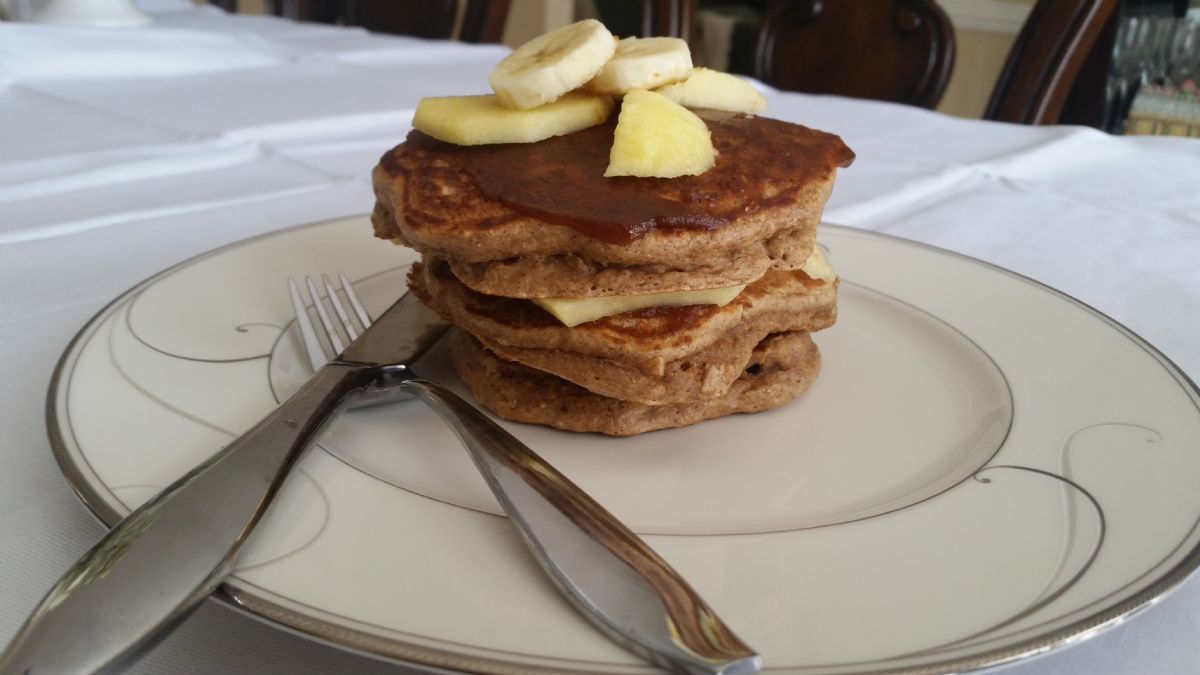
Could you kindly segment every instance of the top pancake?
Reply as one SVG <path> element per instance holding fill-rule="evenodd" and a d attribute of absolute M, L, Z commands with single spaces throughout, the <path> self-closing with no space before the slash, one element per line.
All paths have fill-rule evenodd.
<path fill-rule="evenodd" d="M 463 147 L 442 143 L 414 130 L 403 144 L 385 154 L 372 174 L 378 204 L 372 217 L 377 236 L 401 241 L 419 250 L 460 264 L 503 263 L 525 258 L 546 260 L 547 265 L 527 264 L 516 277 L 523 278 L 565 260 L 579 259 L 595 265 L 687 270 L 700 267 L 722 281 L 707 286 L 692 279 L 681 287 L 699 288 L 728 284 L 740 275 L 721 272 L 733 262 L 748 269 L 739 280 L 752 280 L 776 262 L 768 242 L 786 236 L 788 246 L 774 245 L 775 255 L 786 249 L 790 270 L 802 263 L 839 166 L 847 166 L 855 156 L 836 136 L 789 123 L 747 115 L 701 111 L 719 153 L 715 166 L 704 174 L 667 179 L 641 178 L 604 178 L 615 121 L 537 143 Z M 650 274 L 635 275 L 636 279 L 585 291 L 582 296 L 668 290 L 644 286 Z M 536 283 L 511 297 L 578 296 L 582 293 L 538 293 Z M 475 290 L 508 296 L 495 286 Z M 485 269 L 463 280 L 489 278 Z"/>

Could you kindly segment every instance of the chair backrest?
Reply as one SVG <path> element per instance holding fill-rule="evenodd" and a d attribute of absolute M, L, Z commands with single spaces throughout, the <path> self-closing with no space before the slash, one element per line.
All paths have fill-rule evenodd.
<path fill-rule="evenodd" d="M 1038 0 L 1032 9 L 1012 48 L 984 114 L 985 119 L 1031 124 L 1051 124 L 1059 122 L 1069 94 L 1080 72 L 1117 7 L 1120 0 Z"/>
<path fill-rule="evenodd" d="M 947 14 L 932 0 L 771 0 L 760 27 L 755 58 L 755 76 L 781 89 L 814 93 L 826 93 L 906 103 L 932 109 L 943 95 L 953 67 L 955 51 L 954 31 Z"/>
<path fill-rule="evenodd" d="M 270 4 L 272 13 L 297 20 L 336 23 L 362 27 L 372 31 L 432 38 L 458 39 L 467 42 L 500 42 L 511 0 L 466 0 L 462 4 L 457 0 L 283 0 L 272 0 Z"/>
<path fill-rule="evenodd" d="M 641 37 L 661 36 L 682 38 L 686 40 L 690 39 L 694 0 L 593 0 L 592 5 L 598 18 L 613 32 L 620 37 L 636 36 Z"/>
<path fill-rule="evenodd" d="M 693 16 L 693 0 L 643 0 L 643 15 L 642 28 L 638 35 L 645 37 L 652 36 L 678 37 L 690 41 Z"/>

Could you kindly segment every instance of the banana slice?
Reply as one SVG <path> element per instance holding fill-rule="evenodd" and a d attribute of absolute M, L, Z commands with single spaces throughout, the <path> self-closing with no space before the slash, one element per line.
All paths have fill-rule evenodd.
<path fill-rule="evenodd" d="M 686 42 L 682 39 L 665 37 L 631 38 L 620 40 L 613 56 L 593 79 L 585 85 L 585 90 L 598 94 L 620 95 L 635 89 L 652 89 L 688 78 L 693 69 L 690 51 Z"/>
<path fill-rule="evenodd" d="M 591 80 L 614 54 L 615 38 L 599 21 L 588 19 L 546 33 L 520 46 L 495 66 L 489 77 L 489 82 L 501 104 L 510 108 L 528 110 L 552 102 Z"/>
<path fill-rule="evenodd" d="M 755 113 L 765 111 L 767 106 L 766 100 L 747 82 L 733 75 L 704 68 L 695 68 L 686 80 L 654 90 L 686 108 L 704 108 L 736 112 Z"/>
<path fill-rule="evenodd" d="M 575 132 L 604 122 L 611 113 L 614 105 L 612 97 L 591 95 L 580 92 L 574 92 L 533 110 L 515 110 L 501 105 L 496 96 L 489 95 L 424 98 L 419 103 L 413 119 L 413 127 L 439 140 L 458 145 L 477 145 L 507 143 L 530 143 L 554 136 Z"/>
<path fill-rule="evenodd" d="M 654 92 L 642 90 L 632 90 L 625 95 L 614 133 L 614 139 L 610 151 L 610 161 L 604 176 L 627 176 L 671 178 L 686 175 L 698 175 L 715 166 L 716 155 L 709 130 L 701 118 L 685 108 Z"/>

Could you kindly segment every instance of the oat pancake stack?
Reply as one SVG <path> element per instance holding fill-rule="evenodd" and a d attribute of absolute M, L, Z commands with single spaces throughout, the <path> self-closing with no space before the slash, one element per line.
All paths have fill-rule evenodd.
<path fill-rule="evenodd" d="M 482 404 L 505 418 L 571 430 L 623 435 L 688 424 L 736 412 L 752 412 L 778 406 L 805 391 L 819 372 L 819 352 L 808 334 L 832 325 L 836 317 L 836 277 L 815 245 L 816 227 L 838 168 L 850 164 L 854 155 L 836 136 L 751 114 L 696 109 L 713 147 L 711 168 L 671 178 L 610 176 L 624 125 L 645 91 L 626 95 L 620 118 L 535 142 L 469 145 L 440 141 L 417 129 L 384 156 L 372 174 L 377 201 L 372 220 L 376 235 L 416 249 L 423 256 L 410 275 L 410 287 L 424 302 L 456 326 L 449 345 L 456 370 Z"/>

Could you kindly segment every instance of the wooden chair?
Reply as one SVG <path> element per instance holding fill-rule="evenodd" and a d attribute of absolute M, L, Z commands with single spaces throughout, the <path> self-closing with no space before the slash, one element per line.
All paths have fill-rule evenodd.
<path fill-rule="evenodd" d="M 371 31 L 431 38 L 456 39 L 467 42 L 500 42 L 511 0 L 465 0 L 461 13 L 459 0 L 269 0 L 268 5 L 272 14 L 299 20 L 364 27 Z M 213 0 L 228 11 L 235 11 L 237 0 Z"/>
<path fill-rule="evenodd" d="M 644 37 L 656 36 L 679 37 L 688 40 L 691 36 L 694 0 L 641 0 L 635 3 L 628 0 L 594 0 L 593 4 L 598 14 L 598 18 L 615 34 L 621 37 L 633 36 Z"/>
<path fill-rule="evenodd" d="M 691 39 L 693 16 L 693 2 L 689 0 L 643 0 L 643 12 L 642 27 L 638 34 L 642 36 L 657 36 L 678 37 L 687 40 Z"/>
<path fill-rule="evenodd" d="M 945 12 L 932 0 L 772 0 L 768 5 L 758 37 L 755 58 L 755 77 L 782 89 L 812 93 L 827 93 L 905 103 L 934 109 L 945 90 L 954 64 L 955 47 L 954 30 Z"/>
<path fill-rule="evenodd" d="M 1112 48 L 1111 35 L 1116 24 L 1118 0 L 1039 0 L 1032 9 L 1012 48 L 984 114 L 985 119 L 1031 124 L 1052 124 L 1066 121 L 1084 123 L 1100 122 L 1096 114 L 1103 108 L 1103 80 L 1106 76 Z M 1069 97 L 1073 97 L 1071 109 L 1067 111 Z"/>

